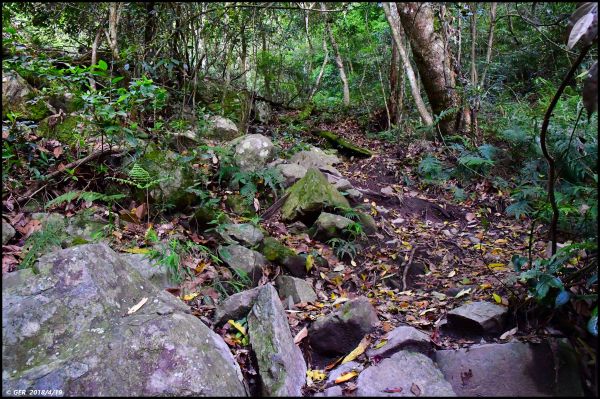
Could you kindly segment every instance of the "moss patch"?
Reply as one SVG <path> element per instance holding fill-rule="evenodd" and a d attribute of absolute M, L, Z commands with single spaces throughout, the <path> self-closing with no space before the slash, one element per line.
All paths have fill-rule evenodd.
<path fill-rule="evenodd" d="M 48 117 L 40 122 L 36 133 L 41 137 L 52 138 L 69 145 L 75 144 L 75 135 L 72 133 L 77 129 L 77 125 L 79 121 L 79 117 L 69 115 L 64 119 L 62 123 L 57 124 L 54 128 L 50 128 L 48 124 Z"/>
<path fill-rule="evenodd" d="M 368 157 L 372 156 L 372 152 L 370 150 L 357 146 L 329 131 L 316 131 L 315 134 L 328 140 L 332 145 L 340 150 L 349 154 L 359 156 Z"/>
<path fill-rule="evenodd" d="M 265 238 L 261 247 L 260 251 L 269 261 L 283 264 L 287 257 L 297 256 L 296 255 L 295 251 L 284 245 L 274 238 L 270 237 Z"/>
<path fill-rule="evenodd" d="M 300 219 L 304 222 L 310 224 L 317 218 L 321 211 L 329 209 L 332 210 L 337 207 L 346 208 L 350 207 L 348 200 L 333 186 L 328 182 L 326 178 L 320 171 L 315 168 L 309 168 L 305 176 L 288 189 L 289 196 L 282 208 L 282 219 L 285 221 L 294 221 Z"/>

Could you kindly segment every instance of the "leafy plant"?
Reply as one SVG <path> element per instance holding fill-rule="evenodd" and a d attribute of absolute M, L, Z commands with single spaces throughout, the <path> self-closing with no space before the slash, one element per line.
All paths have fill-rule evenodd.
<path fill-rule="evenodd" d="M 435 182 L 439 180 L 443 179 L 447 176 L 443 171 L 442 167 L 442 163 L 435 156 L 428 155 L 421 160 L 417 168 L 419 174 L 425 181 L 430 182 Z"/>
<path fill-rule="evenodd" d="M 336 255 L 339 259 L 343 259 L 347 257 L 353 260 L 357 253 L 357 247 L 355 243 L 341 238 L 333 238 L 329 240 L 328 239 L 327 243 L 334 251 Z"/>
<path fill-rule="evenodd" d="M 42 255 L 54 246 L 60 246 L 65 234 L 65 228 L 64 221 L 49 220 L 47 224 L 40 230 L 33 233 L 27 240 L 24 247 L 28 249 L 25 256 L 19 266 L 19 269 L 31 268 L 38 257 Z"/>
<path fill-rule="evenodd" d="M 74 201 L 74 200 L 78 200 L 90 203 L 94 201 L 101 201 L 111 203 L 115 201 L 126 197 L 126 194 L 117 194 L 109 195 L 95 192 L 77 191 L 70 191 L 61 195 L 46 203 L 45 208 L 49 208 L 53 206 L 57 206 Z"/>

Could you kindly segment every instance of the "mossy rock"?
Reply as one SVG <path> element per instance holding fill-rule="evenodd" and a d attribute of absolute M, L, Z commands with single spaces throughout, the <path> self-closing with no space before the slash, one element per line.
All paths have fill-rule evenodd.
<path fill-rule="evenodd" d="M 292 249 L 282 244 L 274 238 L 270 237 L 266 237 L 263 241 L 259 251 L 264 255 L 266 259 L 272 262 L 283 266 L 291 274 L 296 277 L 302 277 L 306 276 L 306 257 L 299 255 Z"/>
<path fill-rule="evenodd" d="M 282 219 L 287 222 L 291 222 L 296 220 L 300 220 L 308 224 L 312 224 L 323 210 L 335 210 L 335 208 L 349 208 L 350 205 L 348 201 L 334 186 L 330 184 L 325 176 L 316 168 L 309 168 L 305 176 L 288 189 L 289 196 L 282 207 Z"/>
<path fill-rule="evenodd" d="M 329 143 L 340 150 L 340 151 L 345 152 L 350 155 L 365 157 L 369 157 L 374 154 L 369 150 L 353 144 L 346 140 L 338 136 L 334 133 L 330 131 L 316 131 L 315 134 L 328 140 Z"/>
<path fill-rule="evenodd" d="M 150 195 L 152 203 L 170 204 L 173 210 L 180 211 L 194 204 L 197 199 L 196 195 L 185 190 L 194 184 L 194 172 L 189 164 L 179 161 L 176 154 L 170 151 L 160 150 L 152 146 L 138 161 L 139 166 L 145 169 L 155 179 L 166 178 L 150 188 Z M 146 190 L 136 188 L 133 195 L 139 200 L 145 200 Z"/>
<path fill-rule="evenodd" d="M 235 214 L 240 216 L 251 217 L 256 215 L 255 211 L 248 203 L 244 197 L 238 194 L 232 194 L 234 195 L 229 195 L 225 201 L 225 203 L 230 210 Z"/>
<path fill-rule="evenodd" d="M 70 145 L 75 144 L 75 137 L 74 133 L 77 129 L 77 125 L 80 120 L 79 116 L 68 115 L 62 122 L 54 126 L 54 128 L 50 128 L 48 124 L 48 117 L 40 122 L 37 130 L 37 134 L 42 137 L 55 139 L 65 144 Z"/>
<path fill-rule="evenodd" d="M 200 233 L 204 232 L 207 229 L 216 227 L 209 222 L 216 220 L 219 224 L 223 224 L 232 223 L 231 219 L 224 213 L 220 212 L 217 208 L 205 206 L 200 206 L 202 207 L 197 208 L 193 215 L 190 219 L 190 228 Z"/>

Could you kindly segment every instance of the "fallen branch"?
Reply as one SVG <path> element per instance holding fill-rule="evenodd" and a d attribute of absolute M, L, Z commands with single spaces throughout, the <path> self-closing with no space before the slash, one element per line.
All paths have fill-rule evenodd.
<path fill-rule="evenodd" d="M 52 179 L 59 175 L 68 169 L 73 169 L 107 154 L 117 153 L 117 149 L 106 149 L 94 152 L 85 157 L 70 163 L 66 165 L 61 169 L 55 171 L 45 176 L 40 180 L 33 183 L 31 187 L 16 201 L 19 205 L 24 202 L 26 202 L 32 198 L 36 194 L 41 190 L 40 186 L 42 183 Z"/>
<path fill-rule="evenodd" d="M 287 193 L 284 195 L 276 201 L 260 216 L 262 220 L 267 220 L 275 214 L 283 205 L 285 201 L 289 196 L 291 194 Z"/>
<path fill-rule="evenodd" d="M 414 255 L 416 250 L 416 247 L 414 247 L 411 252 L 409 258 L 408 262 L 404 269 L 403 273 L 402 282 L 402 291 L 406 291 L 406 280 L 408 272 L 412 264 Z"/>

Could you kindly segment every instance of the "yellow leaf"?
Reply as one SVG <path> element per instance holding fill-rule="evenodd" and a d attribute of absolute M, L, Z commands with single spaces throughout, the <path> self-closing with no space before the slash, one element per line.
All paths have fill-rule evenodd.
<path fill-rule="evenodd" d="M 305 265 L 306 267 L 306 271 L 309 272 L 312 268 L 314 264 L 314 259 L 312 255 L 308 255 L 306 259 Z"/>
<path fill-rule="evenodd" d="M 325 379 L 326 378 L 326 374 L 321 370 L 307 370 L 307 376 L 313 381 L 321 381 Z"/>
<path fill-rule="evenodd" d="M 461 290 L 458 294 L 456 294 L 455 298 L 459 298 L 465 295 L 470 293 L 471 289 L 471 288 Z"/>
<path fill-rule="evenodd" d="M 488 265 L 489 268 L 498 271 L 505 271 L 510 270 L 502 263 L 492 263 Z"/>
<path fill-rule="evenodd" d="M 368 346 L 370 342 L 371 341 L 367 338 L 369 337 L 364 337 L 356 348 L 351 352 L 342 360 L 341 364 L 343 364 L 351 361 L 355 359 L 363 353 Z"/>
<path fill-rule="evenodd" d="M 335 383 L 338 384 L 348 381 L 358 375 L 358 372 L 353 370 L 344 374 L 343 374 L 335 380 Z"/>
<path fill-rule="evenodd" d="M 488 289 L 492 287 L 490 283 L 484 283 L 480 285 L 480 289 L 483 290 Z"/>
<path fill-rule="evenodd" d="M 230 319 L 229 321 L 228 319 L 228 323 L 231 325 L 244 335 L 246 335 L 246 329 L 239 323 L 235 322 L 235 321 Z"/>
<path fill-rule="evenodd" d="M 140 302 L 128 310 L 127 314 L 132 314 L 139 310 L 148 300 L 147 296 L 146 298 L 145 296 L 143 299 L 139 301 Z"/>
<path fill-rule="evenodd" d="M 182 299 L 185 301 L 190 301 L 192 300 L 200 294 L 196 292 L 186 295 L 184 295 Z"/>
<path fill-rule="evenodd" d="M 456 275 L 456 271 L 454 270 L 452 270 L 448 275 L 447 277 L 450 278 L 455 276 Z"/>
<path fill-rule="evenodd" d="M 505 239 L 498 239 L 493 243 L 498 244 L 506 244 L 507 242 L 507 240 Z"/>
<path fill-rule="evenodd" d="M 136 254 L 145 254 L 150 253 L 150 249 L 148 248 L 143 248 L 136 247 L 132 248 L 126 249 L 124 251 L 129 253 Z"/>
<path fill-rule="evenodd" d="M 493 292 L 493 297 L 496 302 L 500 304 L 501 302 L 502 304 L 502 299 L 498 294 L 494 293 Z"/>
<path fill-rule="evenodd" d="M 387 344 L 388 340 L 386 339 L 381 340 L 374 348 L 377 349 L 381 348 L 382 347 Z"/>

